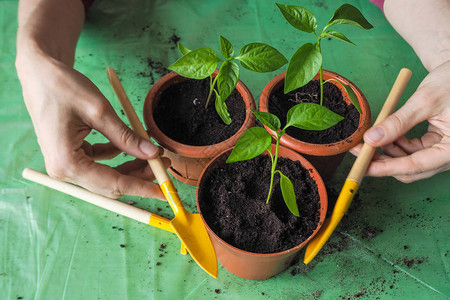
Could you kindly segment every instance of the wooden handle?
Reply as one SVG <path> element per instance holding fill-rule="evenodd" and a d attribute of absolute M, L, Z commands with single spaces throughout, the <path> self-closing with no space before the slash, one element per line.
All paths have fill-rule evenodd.
<path fill-rule="evenodd" d="M 391 114 L 392 114 L 412 74 L 412 72 L 408 69 L 404 68 L 401 69 L 397 78 L 376 120 L 374 126 L 378 124 L 387 118 Z M 365 143 L 362 148 L 352 168 L 347 177 L 347 180 L 351 180 L 360 183 L 360 182 L 365 174 L 374 154 L 376 149 L 372 147 Z"/>
<path fill-rule="evenodd" d="M 149 225 L 152 213 L 112 199 L 96 194 L 74 185 L 54 179 L 45 174 L 39 172 L 30 168 L 25 168 L 23 171 L 22 176 L 26 179 L 51 188 L 66 194 L 103 208 L 130 218 Z"/>
<path fill-rule="evenodd" d="M 124 89 L 117 75 L 117 74 L 113 68 L 108 68 L 107 73 L 110 83 L 113 88 L 134 131 L 144 138 L 150 141 L 150 138 L 139 119 Z M 170 180 L 170 179 L 166 171 L 160 158 L 158 157 L 147 161 L 149 164 L 159 184 L 161 184 L 166 181 Z"/>

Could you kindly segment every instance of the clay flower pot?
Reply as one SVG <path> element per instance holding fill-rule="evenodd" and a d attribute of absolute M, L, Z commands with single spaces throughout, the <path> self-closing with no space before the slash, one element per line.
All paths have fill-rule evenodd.
<path fill-rule="evenodd" d="M 364 132 L 370 127 L 371 119 L 371 114 L 369 105 L 364 95 L 359 88 L 346 78 L 334 72 L 323 70 L 323 81 L 333 78 L 351 86 L 357 96 L 362 112 L 360 116 L 358 127 L 354 133 L 343 140 L 337 142 L 326 144 L 316 144 L 304 142 L 286 134 L 284 134 L 280 140 L 281 144 L 303 154 L 317 169 L 325 181 L 330 179 L 335 170 L 341 162 L 348 150 L 354 147 L 362 141 Z M 259 110 L 263 112 L 269 112 L 269 98 L 272 93 L 284 84 L 285 74 L 287 73 L 282 73 L 271 80 L 264 88 L 260 97 L 259 106 Z M 344 88 L 338 83 L 331 81 L 329 82 L 333 84 L 340 90 L 347 105 L 352 105 Z M 266 130 L 272 134 L 276 134 L 271 129 L 265 126 Z M 319 73 L 312 79 L 319 80 Z"/>
<path fill-rule="evenodd" d="M 298 160 L 305 169 L 310 170 L 310 175 L 317 185 L 320 199 L 319 221 L 313 233 L 304 241 L 292 248 L 281 252 L 264 254 L 250 252 L 239 249 L 226 242 L 211 229 L 202 214 L 202 208 L 199 202 L 199 196 L 204 187 L 204 183 L 212 170 L 225 164 L 228 157 L 232 149 L 229 149 L 221 153 L 213 159 L 203 171 L 199 180 L 196 197 L 197 208 L 200 214 L 212 241 L 219 263 L 226 269 L 235 275 L 245 279 L 256 280 L 263 280 L 272 277 L 288 268 L 301 249 L 310 241 L 319 230 L 324 221 L 327 209 L 327 195 L 324 183 L 317 171 L 306 159 L 299 154 L 285 147 L 280 146 L 279 151 L 279 156 L 290 159 L 294 161 Z M 274 150 L 275 145 L 271 144 Z"/>
<path fill-rule="evenodd" d="M 202 146 L 194 146 L 184 144 L 172 139 L 163 133 L 157 125 L 154 119 L 153 112 L 160 99 L 161 94 L 172 85 L 189 79 L 179 75 L 175 72 L 171 72 L 156 82 L 150 90 L 145 100 L 143 113 L 144 121 L 151 136 L 165 149 L 165 154 L 171 161 L 170 173 L 181 182 L 195 186 L 201 173 L 210 160 L 219 153 L 235 145 L 237 141 L 249 127 L 255 126 L 255 118 L 251 111 L 256 109 L 254 99 L 248 88 L 239 80 L 237 84 L 236 89 L 242 97 L 245 103 L 246 116 L 242 127 L 231 137 L 221 142 L 212 145 Z M 212 76 L 216 76 L 218 72 L 217 69 Z"/>

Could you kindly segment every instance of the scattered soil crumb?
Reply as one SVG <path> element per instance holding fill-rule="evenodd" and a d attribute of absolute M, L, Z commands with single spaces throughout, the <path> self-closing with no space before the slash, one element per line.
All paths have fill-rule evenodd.
<path fill-rule="evenodd" d="M 178 43 L 181 39 L 180 37 L 175 34 L 174 34 L 169 38 L 169 42 L 173 43 L 173 47 L 172 45 L 171 49 L 175 49 L 176 48 Z"/>
<path fill-rule="evenodd" d="M 306 264 L 308 265 L 303 265 L 298 267 L 294 267 L 290 272 L 291 276 L 295 276 L 299 274 L 305 274 L 307 273 L 315 267 L 315 265 L 313 264 Z"/>
<path fill-rule="evenodd" d="M 310 295 L 314 298 L 312 299 L 319 299 L 323 293 L 325 291 L 323 290 L 317 290 L 315 291 Z"/>
<path fill-rule="evenodd" d="M 401 259 L 402 262 L 409 268 L 410 268 L 415 264 L 419 264 L 423 263 L 424 260 L 419 258 L 405 258 Z"/>
<path fill-rule="evenodd" d="M 367 226 L 362 230 L 362 238 L 367 239 L 371 239 L 375 237 L 379 232 L 383 232 L 383 230 L 379 230 L 375 228 Z"/>
<path fill-rule="evenodd" d="M 353 294 L 353 298 L 358 298 L 364 296 L 365 292 L 364 290 L 363 290 L 359 292 L 354 295 Z"/>

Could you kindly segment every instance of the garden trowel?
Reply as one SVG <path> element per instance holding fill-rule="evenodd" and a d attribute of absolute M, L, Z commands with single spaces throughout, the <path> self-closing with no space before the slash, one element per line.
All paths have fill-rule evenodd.
<path fill-rule="evenodd" d="M 346 212 L 353 198 L 356 193 L 366 171 L 371 161 L 376 149 L 366 144 L 364 144 L 354 164 L 347 177 L 340 194 L 335 205 L 331 218 L 326 220 L 317 234 L 308 244 L 305 252 L 304 263 L 307 264 L 312 260 L 324 245 Z M 393 112 L 398 101 L 412 74 L 409 69 L 403 68 L 400 72 L 374 124 L 376 125 L 384 120 Z"/>
<path fill-rule="evenodd" d="M 216 254 L 208 234 L 200 216 L 198 213 L 189 213 L 184 207 L 178 195 L 178 193 L 167 173 L 159 157 L 147 161 L 154 174 L 159 185 L 175 215 L 174 219 L 170 223 L 173 229 L 198 265 L 204 269 L 207 273 L 216 278 L 218 270 L 217 263 Z M 109 80 L 122 106 L 124 111 L 130 122 L 133 129 L 143 138 L 150 140 L 148 135 L 141 123 L 125 92 L 121 83 L 114 69 L 108 67 L 107 72 Z"/>

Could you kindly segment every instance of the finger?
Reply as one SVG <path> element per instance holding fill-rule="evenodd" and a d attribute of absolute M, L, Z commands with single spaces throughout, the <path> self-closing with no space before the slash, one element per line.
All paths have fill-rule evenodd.
<path fill-rule="evenodd" d="M 436 132 L 427 132 L 426 134 L 421 137 L 423 138 L 417 138 L 409 139 L 403 136 L 399 138 L 399 139 L 395 141 L 395 144 L 409 154 L 428 148 L 435 144 L 439 143 L 442 139 L 442 136 Z"/>
<path fill-rule="evenodd" d="M 399 176 L 416 175 L 424 173 L 433 172 L 436 170 L 440 171 L 449 169 L 450 165 L 448 153 L 450 153 L 450 150 L 448 146 L 439 145 L 419 151 L 407 156 L 394 158 L 389 158 L 376 161 L 370 164 L 367 173 L 370 176 L 380 177 L 383 176 Z"/>
<path fill-rule="evenodd" d="M 111 198 L 118 198 L 124 195 L 132 195 L 163 200 L 166 199 L 157 184 L 143 179 L 123 174 L 108 166 L 97 163 L 87 157 L 80 160 L 72 174 L 77 174 L 68 180 L 82 186 L 96 193 L 104 195 Z"/>
<path fill-rule="evenodd" d="M 95 160 L 108 160 L 113 158 L 122 152 L 121 151 L 120 149 L 119 149 L 110 142 L 106 143 L 99 143 L 92 145 L 88 142 L 84 141 L 81 147 L 87 155 L 91 157 Z"/>
<path fill-rule="evenodd" d="M 427 119 L 429 110 L 420 105 L 416 105 L 418 101 L 423 100 L 422 91 L 421 93 L 418 89 L 415 94 L 396 112 L 391 115 L 383 121 L 366 131 L 364 135 L 364 141 L 374 147 L 383 146 L 393 142 L 403 135 L 416 125 Z"/>
<path fill-rule="evenodd" d="M 439 168 L 434 170 L 426 172 L 425 172 L 418 174 L 410 175 L 406 175 L 394 176 L 396 179 L 404 183 L 410 183 L 423 179 L 429 178 L 441 172 L 445 171 L 445 169 L 443 168 Z"/>
<path fill-rule="evenodd" d="M 147 161 L 137 159 L 135 160 L 126 162 L 114 168 L 119 172 L 123 174 L 133 176 L 144 180 L 148 180 L 153 181 L 155 177 L 152 171 L 149 166 Z M 170 165 L 170 159 L 163 157 L 161 159 L 166 170 Z"/>
<path fill-rule="evenodd" d="M 392 157 L 400 157 L 408 155 L 410 153 L 405 152 L 404 149 L 396 144 L 396 142 L 392 143 L 391 143 L 382 147 L 381 148 L 381 149 L 383 153 Z"/>
<path fill-rule="evenodd" d="M 363 144 L 360 144 L 349 150 L 349 152 L 355 156 L 359 156 L 359 154 L 362 148 Z M 384 155 L 377 152 L 375 152 L 373 157 L 372 160 L 380 160 L 392 158 L 390 156 Z"/>
<path fill-rule="evenodd" d="M 148 140 L 141 137 L 133 131 L 119 118 L 110 104 L 109 104 L 105 98 L 105 102 L 99 103 L 89 108 L 88 117 L 92 127 L 96 129 L 100 132 L 107 138 L 117 147 L 123 151 L 135 157 L 146 160 L 154 158 L 158 156 L 160 149 Z"/>

